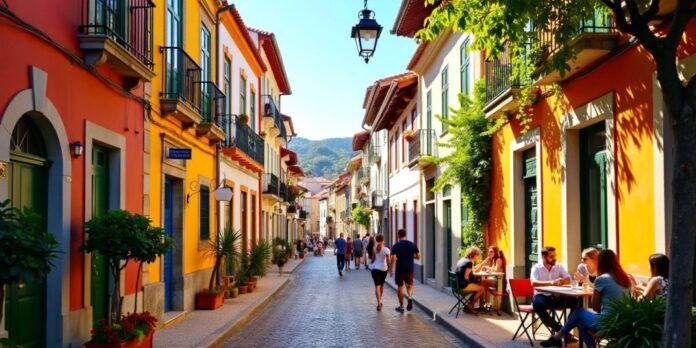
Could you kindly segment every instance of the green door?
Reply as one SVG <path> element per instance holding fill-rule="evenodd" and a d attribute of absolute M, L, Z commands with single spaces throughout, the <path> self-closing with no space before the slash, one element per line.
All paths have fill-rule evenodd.
<path fill-rule="evenodd" d="M 523 156 L 524 160 L 523 175 L 525 190 L 525 253 L 526 257 L 525 264 L 525 274 L 529 275 L 533 265 L 539 262 L 538 255 L 539 246 L 538 233 L 538 199 L 536 177 L 536 160 L 535 149 L 531 149 L 524 152 Z"/>
<path fill-rule="evenodd" d="M 444 244 L 445 252 L 442 254 L 446 257 L 443 263 L 445 267 L 445 274 L 452 270 L 452 207 L 451 200 L 443 200 L 444 218 L 444 223 L 443 227 L 445 246 Z"/>
<path fill-rule="evenodd" d="M 581 240 L 583 248 L 594 246 L 602 248 L 607 248 L 607 159 L 605 126 L 603 121 L 598 124 L 584 129 L 580 132 L 581 160 L 580 184 L 581 194 Z"/>
<path fill-rule="evenodd" d="M 108 149 L 96 145 L 93 147 L 92 158 L 92 217 L 100 217 L 108 211 L 109 203 L 109 198 Z M 102 319 L 106 319 L 108 314 L 108 283 L 109 279 L 108 266 L 105 258 L 94 251 L 91 255 L 92 268 L 91 271 L 91 303 L 93 311 L 92 322 L 97 322 Z"/>
<path fill-rule="evenodd" d="M 48 169 L 50 164 L 46 159 L 46 151 L 40 134 L 32 122 L 25 116 L 20 121 L 13 132 L 9 171 L 9 195 L 13 207 L 18 208 L 27 207 L 45 217 L 47 212 Z M 23 347 L 44 347 L 46 343 L 45 335 L 46 329 L 46 291 L 45 278 L 30 283 L 8 286 L 6 295 L 6 328 L 10 339 L 15 343 Z"/>

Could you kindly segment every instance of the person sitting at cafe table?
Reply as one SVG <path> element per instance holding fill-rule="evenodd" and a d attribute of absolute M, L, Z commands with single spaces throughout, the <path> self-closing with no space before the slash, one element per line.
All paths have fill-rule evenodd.
<path fill-rule="evenodd" d="M 637 283 L 633 276 L 629 274 L 629 277 L 633 286 L 633 293 L 636 298 L 641 299 L 662 298 L 666 298 L 667 296 L 669 285 L 669 258 L 663 254 L 658 253 L 650 256 L 649 261 L 651 274 L 651 278 L 647 282 Z"/>
<path fill-rule="evenodd" d="M 474 267 L 475 272 L 497 272 L 504 273 L 506 265 L 506 260 L 502 251 L 499 247 L 495 246 L 490 246 L 488 249 L 488 254 L 486 258 L 478 265 Z M 486 279 L 481 279 L 479 282 L 480 285 L 486 289 L 493 288 L 497 286 L 497 276 L 493 276 Z"/>
<path fill-rule="evenodd" d="M 533 287 L 569 285 L 571 281 L 571 276 L 562 265 L 557 264 L 556 253 L 556 249 L 551 246 L 546 246 L 541 250 L 542 258 L 542 262 L 536 264 L 531 271 L 531 282 Z M 550 315 L 549 310 L 564 309 L 564 303 L 566 308 L 575 308 L 577 303 L 576 298 L 559 298 L 555 297 L 550 294 L 539 291 L 535 289 L 532 305 L 535 313 L 541 320 L 543 324 L 553 332 L 558 332 L 562 326 Z"/>
<path fill-rule="evenodd" d="M 574 275 L 579 284 L 583 284 L 586 282 L 591 285 L 597 277 L 597 259 L 599 254 L 599 250 L 593 247 L 582 250 L 582 262 L 578 266 L 577 270 Z"/>
<path fill-rule="evenodd" d="M 561 338 L 565 335 L 567 336 L 573 328 L 577 327 L 581 338 L 589 348 L 595 347 L 594 341 L 588 334 L 588 330 L 599 331 L 600 327 L 597 324 L 597 318 L 605 312 L 611 302 L 629 294 L 630 290 L 631 282 L 629 277 L 620 265 L 617 255 L 611 250 L 606 249 L 600 252 L 598 258 L 598 276 L 595 281 L 594 286 L 594 290 L 591 301 L 592 309 L 579 308 L 572 312 L 566 323 L 561 330 L 547 340 L 541 343 L 541 347 L 558 347 L 562 346 Z"/>
<path fill-rule="evenodd" d="M 474 263 L 478 260 L 481 255 L 481 251 L 477 246 L 472 246 L 467 249 L 464 257 L 459 260 L 456 266 L 456 273 L 459 287 L 461 292 L 475 292 L 474 299 L 470 301 L 466 309 L 469 313 L 476 314 L 476 310 L 474 309 L 474 305 L 476 302 L 481 300 L 485 293 L 485 288 L 480 285 L 475 283 L 474 274 Z"/>

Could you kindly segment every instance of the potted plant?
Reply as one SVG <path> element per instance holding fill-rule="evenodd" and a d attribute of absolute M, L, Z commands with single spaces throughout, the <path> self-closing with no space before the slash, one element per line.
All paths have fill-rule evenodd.
<path fill-rule="evenodd" d="M 237 273 L 236 276 L 236 286 L 238 289 L 238 294 L 241 295 L 245 294 L 248 292 L 248 288 L 247 284 L 248 280 L 247 270 L 240 268 Z"/>
<path fill-rule="evenodd" d="M 119 321 L 121 325 L 113 326 L 109 326 L 106 321 L 102 319 L 92 330 L 92 340 L 85 344 L 86 348 L 126 347 L 131 348 L 152 347 L 153 340 L 157 319 L 148 312 L 130 314 L 123 316 Z"/>
<path fill-rule="evenodd" d="M 92 330 L 92 337 L 87 346 L 94 347 L 116 347 L 127 346 L 152 347 L 151 335 L 154 335 L 154 318 L 148 313 L 134 313 L 121 317 L 123 298 L 120 293 L 120 274 L 128 265 L 131 261 L 140 263 L 153 261 L 167 252 L 173 246 L 173 239 L 167 236 L 162 228 L 151 225 L 151 220 L 147 217 L 139 214 L 135 214 L 122 210 L 113 210 L 103 215 L 92 219 L 85 224 L 87 238 L 80 248 L 82 252 L 88 253 L 97 252 L 106 260 L 109 271 L 114 282 L 109 299 L 109 306 L 110 312 L 107 318 Z"/>
<path fill-rule="evenodd" d="M 405 140 L 410 142 L 410 141 L 414 140 L 415 136 L 415 132 L 412 130 L 405 130 L 403 133 L 403 137 Z"/>
<path fill-rule="evenodd" d="M 249 121 L 249 119 L 248 115 L 244 114 L 240 114 L 238 117 L 239 122 L 240 122 L 245 125 L 247 125 Z"/>
<path fill-rule="evenodd" d="M 277 265 L 279 271 L 279 275 L 283 275 L 283 269 L 286 262 L 286 257 L 287 255 L 284 249 L 280 247 L 275 247 L 273 250 L 273 263 Z"/>
<path fill-rule="evenodd" d="M 234 286 L 229 289 L 230 297 L 233 298 L 237 298 L 239 294 L 239 288 L 236 286 Z"/>
<path fill-rule="evenodd" d="M 238 247 L 240 236 L 238 231 L 232 231 L 228 224 L 224 233 L 218 232 L 215 240 L 209 241 L 206 250 L 206 254 L 210 257 L 214 259 L 214 266 L 210 278 L 208 288 L 196 294 L 196 309 L 214 310 L 221 307 L 224 302 L 224 289 L 221 285 L 221 273 L 223 260 L 227 257 L 229 262 L 233 262 L 238 254 Z"/>
<path fill-rule="evenodd" d="M 255 288 L 259 277 L 265 276 L 267 272 L 268 261 L 270 254 L 271 247 L 266 241 L 261 241 L 251 248 L 249 255 L 249 271 L 250 277 L 249 281 L 252 288 Z"/>
<path fill-rule="evenodd" d="M 0 256 L 0 306 L 0 323 L 3 319 L 4 309 L 4 292 L 20 284 L 24 284 L 43 279 L 50 271 L 53 265 L 52 261 L 57 255 L 57 250 L 58 243 L 52 234 L 46 232 L 41 217 L 37 214 L 26 208 L 19 210 L 11 207 L 10 199 L 0 202 Z M 0 346 L 14 346 L 8 338 L 0 339 Z"/>

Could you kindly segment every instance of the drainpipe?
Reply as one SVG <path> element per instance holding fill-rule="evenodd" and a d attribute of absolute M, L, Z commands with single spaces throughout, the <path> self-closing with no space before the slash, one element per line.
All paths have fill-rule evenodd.
<path fill-rule="evenodd" d="M 215 44 L 215 65 L 214 69 L 215 73 L 215 81 L 216 85 L 219 85 L 219 69 L 220 47 L 220 15 L 225 11 L 227 11 L 231 8 L 229 4 L 225 3 L 225 5 L 216 11 Z M 219 141 L 215 146 L 215 181 L 216 185 L 225 184 L 220 182 L 220 171 L 221 173 L 220 154 L 221 144 Z M 220 214 L 220 202 L 216 201 L 215 207 L 216 225 L 219 234 L 222 229 Z"/>

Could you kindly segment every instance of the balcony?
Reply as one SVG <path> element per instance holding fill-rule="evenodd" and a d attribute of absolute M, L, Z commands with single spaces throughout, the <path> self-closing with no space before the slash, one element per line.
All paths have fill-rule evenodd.
<path fill-rule="evenodd" d="M 374 209 L 383 209 L 386 205 L 385 200 L 386 202 L 386 196 L 384 192 L 385 191 L 381 191 L 377 190 L 379 191 L 373 191 L 372 194 L 372 203 L 371 207 Z"/>
<path fill-rule="evenodd" d="M 281 181 L 279 185 L 279 196 L 283 201 L 288 202 L 290 201 L 289 187 L 288 186 L 286 183 Z"/>
<path fill-rule="evenodd" d="M 536 85 L 548 85 L 566 79 L 582 69 L 590 65 L 598 59 L 607 54 L 617 47 L 618 33 L 614 30 L 612 16 L 597 8 L 593 16 L 581 22 L 572 41 L 568 44 L 575 53 L 575 57 L 570 59 L 566 62 L 569 68 L 562 77 L 560 71 L 555 70 L 551 71 L 545 71 L 543 64 L 533 73 Z M 541 59 L 549 59 L 559 50 L 561 45 L 555 41 L 554 33 L 547 31 L 537 33 L 537 41 L 542 50 L 541 55 Z"/>
<path fill-rule="evenodd" d="M 240 122 L 237 115 L 222 115 L 224 125 L 224 129 L 227 136 L 223 143 L 223 148 L 233 148 L 242 152 L 248 159 L 238 156 L 234 153 L 229 153 L 233 159 L 244 162 L 250 159 L 256 162 L 257 166 L 264 167 L 264 140 L 245 123 Z"/>
<path fill-rule="evenodd" d="M 271 128 L 277 130 L 277 136 L 280 137 L 287 142 L 287 133 L 283 119 L 279 109 L 276 105 L 271 95 L 263 95 L 263 106 L 264 128 Z"/>
<path fill-rule="evenodd" d="M 287 214 L 293 214 L 297 213 L 297 205 L 295 204 L 290 204 L 287 208 L 286 210 Z"/>
<path fill-rule="evenodd" d="M 340 217 L 342 221 L 347 222 L 351 220 L 351 212 L 347 210 L 345 210 L 340 212 Z"/>
<path fill-rule="evenodd" d="M 513 110 L 518 107 L 518 93 L 522 84 L 517 80 L 513 80 L 513 66 L 511 60 L 511 54 L 509 50 L 505 50 L 499 59 L 487 60 L 485 63 L 485 81 L 486 85 L 485 98 L 485 104 L 483 110 L 487 118 L 497 118 L 501 116 L 506 112 Z"/>
<path fill-rule="evenodd" d="M 429 166 L 429 163 L 422 160 L 426 156 L 432 157 L 437 155 L 436 133 L 435 130 L 429 129 L 422 129 L 415 131 L 414 138 L 408 143 L 409 157 L 409 167 L 413 167 L 416 165 L 420 165 L 421 167 L 425 167 Z"/>
<path fill-rule="evenodd" d="M 207 136 L 213 143 L 226 140 L 225 127 L 223 123 L 223 116 L 226 98 L 223 92 L 212 82 L 209 81 L 199 82 L 201 88 L 200 99 L 200 107 L 202 119 L 202 123 L 196 126 L 196 132 L 197 136 Z"/>
<path fill-rule="evenodd" d="M 279 181 L 277 176 L 271 173 L 264 173 L 262 179 L 262 193 L 265 195 L 270 195 L 280 201 L 279 188 Z"/>
<path fill-rule="evenodd" d="M 188 128 L 201 123 L 202 119 L 201 114 L 201 94 L 202 90 L 200 85 L 201 77 L 201 69 L 187 53 L 181 47 L 161 47 L 164 59 L 164 70 L 162 91 L 160 94 L 161 110 L 162 116 L 166 116 L 170 115 L 181 121 L 184 128 Z"/>
<path fill-rule="evenodd" d="M 152 43 L 153 13 L 154 3 L 149 0 L 83 0 L 82 11 L 82 24 L 78 30 L 78 37 L 80 49 L 85 53 L 85 60 L 87 64 L 94 66 L 105 64 L 124 77 L 123 86 L 129 90 L 137 86 L 140 81 L 150 82 L 154 76 L 152 56 Z"/>
<path fill-rule="evenodd" d="M 298 218 L 304 220 L 305 220 L 309 218 L 309 214 L 308 212 L 304 210 L 301 210 L 300 209 Z"/>
<path fill-rule="evenodd" d="M 370 144 L 369 149 L 368 155 L 370 163 L 379 164 L 381 161 L 381 146 L 374 144 Z"/>
<path fill-rule="evenodd" d="M 332 226 L 334 224 L 334 220 L 332 216 L 327 216 L 325 219 L 326 224 L 330 226 Z"/>
<path fill-rule="evenodd" d="M 371 179 L 370 172 L 370 168 L 368 167 L 363 167 L 359 170 L 360 172 L 360 183 L 363 185 L 369 185 Z"/>

